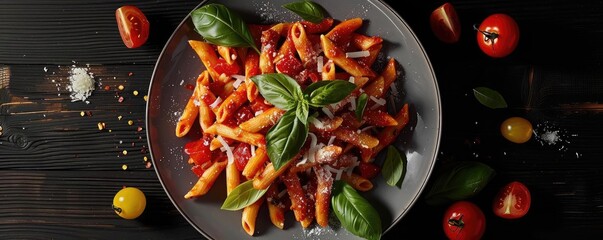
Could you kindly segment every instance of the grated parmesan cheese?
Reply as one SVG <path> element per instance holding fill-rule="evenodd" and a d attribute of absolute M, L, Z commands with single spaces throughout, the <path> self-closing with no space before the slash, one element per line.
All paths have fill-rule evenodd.
<path fill-rule="evenodd" d="M 217 138 L 220 142 L 226 151 L 227 159 L 228 157 L 228 164 L 232 164 L 234 161 L 234 156 L 231 148 L 228 144 L 222 137 L 218 135 Z"/>
<path fill-rule="evenodd" d="M 231 77 L 235 78 L 236 80 L 233 84 L 233 86 L 236 90 L 245 80 L 245 76 L 239 75 L 232 75 Z"/>
<path fill-rule="evenodd" d="M 317 57 L 317 69 L 318 73 L 322 73 L 323 65 L 324 67 L 324 61 L 322 56 L 318 56 L 320 57 Z"/>
<path fill-rule="evenodd" d="M 89 73 L 87 68 L 80 68 L 76 67 L 71 69 L 69 79 L 70 83 L 66 88 L 71 92 L 70 95 L 72 102 L 79 101 L 85 101 L 91 95 L 95 88 L 95 81 L 92 73 Z"/>
<path fill-rule="evenodd" d="M 386 104 L 386 100 L 382 98 L 377 98 L 373 96 L 370 96 L 370 99 L 376 103 L 376 104 L 371 107 L 371 110 L 373 110 L 381 106 L 384 106 Z"/>
<path fill-rule="evenodd" d="M 335 136 L 331 136 L 327 144 L 328 145 L 332 145 L 336 137 Z"/>
<path fill-rule="evenodd" d="M 355 111 L 356 109 L 356 97 L 352 96 L 350 98 L 350 106 L 349 110 L 351 111 Z"/>
<path fill-rule="evenodd" d="M 322 110 L 330 119 L 333 119 L 334 117 L 333 113 L 327 108 L 325 107 L 323 107 Z"/>
<path fill-rule="evenodd" d="M 351 75 L 348 81 L 351 83 L 355 84 L 355 78 L 352 76 Z"/>
<path fill-rule="evenodd" d="M 366 57 L 370 56 L 370 52 L 367 50 L 363 50 L 365 51 L 348 52 L 346 52 L 346 58 L 355 58 Z"/>
<path fill-rule="evenodd" d="M 222 101 L 221 97 L 218 96 L 215 101 L 211 104 L 210 103 L 210 108 L 214 109 L 215 108 L 219 105 Z"/>

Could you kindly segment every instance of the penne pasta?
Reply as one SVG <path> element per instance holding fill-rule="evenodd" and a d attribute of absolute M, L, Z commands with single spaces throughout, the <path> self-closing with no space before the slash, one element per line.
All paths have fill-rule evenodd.
<path fill-rule="evenodd" d="M 304 67 L 315 66 L 316 62 L 317 53 L 313 45 L 309 39 L 302 24 L 298 22 L 291 26 L 290 34 L 290 38 L 291 38 L 297 52 L 304 66 Z"/>
<path fill-rule="evenodd" d="M 203 173 L 196 183 L 192 188 L 183 198 L 188 199 L 201 196 L 207 193 L 211 188 L 221 172 L 222 172 L 228 163 L 225 161 L 217 161 Z"/>
<path fill-rule="evenodd" d="M 321 167 L 314 167 L 317 179 L 317 187 L 315 201 L 315 212 L 316 220 L 319 225 L 323 227 L 327 227 L 328 223 L 330 208 L 330 202 L 333 180 L 332 176 L 330 172 Z"/>
<path fill-rule="evenodd" d="M 369 180 L 354 173 L 349 174 L 351 175 L 346 174 L 342 174 L 341 176 L 341 180 L 342 180 L 349 184 L 357 190 L 360 191 L 365 192 L 371 190 L 373 187 L 373 183 Z"/>
<path fill-rule="evenodd" d="M 266 151 L 265 147 L 260 147 L 258 148 L 257 148 L 254 155 L 250 158 L 243 171 L 242 174 L 249 179 L 252 179 L 259 171 L 264 165 L 264 164 L 268 159 L 268 155 Z"/>
<path fill-rule="evenodd" d="M 257 88 L 250 78 L 261 73 L 259 65 L 259 56 L 255 51 L 250 51 L 245 60 L 245 81 L 247 93 L 247 100 L 252 103 L 258 96 L 259 92 Z"/>
<path fill-rule="evenodd" d="M 351 144 L 357 147 L 362 148 L 373 148 L 377 146 L 380 142 L 380 138 L 376 138 L 367 133 L 359 131 L 355 131 L 347 129 L 342 129 L 340 128 L 334 131 L 333 130 L 333 135 L 338 139 Z"/>
<path fill-rule="evenodd" d="M 277 170 L 275 170 L 273 165 L 270 163 L 265 167 L 263 172 L 258 176 L 255 177 L 253 181 L 253 187 L 256 189 L 265 189 L 271 185 L 275 180 L 285 172 L 294 161 L 292 160 L 291 160 L 284 166 Z"/>
<path fill-rule="evenodd" d="M 375 73 L 368 67 L 358 63 L 356 60 L 346 57 L 342 49 L 338 48 L 333 42 L 326 37 L 327 36 L 321 35 L 321 45 L 325 54 L 325 56 L 332 60 L 335 64 L 353 76 L 357 76 L 376 77 Z"/>
<path fill-rule="evenodd" d="M 287 192 L 291 201 L 291 210 L 293 210 L 296 220 L 300 222 L 309 218 L 312 218 L 312 210 L 308 205 L 309 201 L 305 194 L 300 182 L 299 178 L 296 173 L 290 173 L 282 175 L 281 178 L 287 189 Z"/>
<path fill-rule="evenodd" d="M 235 114 L 236 110 L 241 106 L 247 101 L 247 97 L 246 84 L 242 83 L 233 93 L 228 96 L 218 108 L 216 112 L 216 122 L 221 123 Z"/>
<path fill-rule="evenodd" d="M 236 165 L 234 163 L 229 163 L 226 168 L 226 183 L 227 195 L 231 193 L 233 189 L 237 187 L 240 183 L 240 173 L 237 169 Z"/>
<path fill-rule="evenodd" d="M 242 218 L 242 226 L 245 231 L 248 235 L 253 236 L 255 231 L 256 224 L 256 220 L 258 215 L 259 210 L 264 201 L 264 198 L 260 198 L 259 200 L 243 209 Z"/>
<path fill-rule="evenodd" d="M 276 123 L 284 113 L 286 111 L 273 107 L 252 118 L 240 124 L 240 128 L 246 131 L 251 133 L 255 133 L 260 131 L 271 127 L 276 124 Z"/>
<path fill-rule="evenodd" d="M 400 111 L 396 114 L 395 119 L 397 121 L 397 125 L 389 127 L 384 128 L 377 136 L 380 140 L 379 144 L 374 148 L 371 157 L 373 157 L 380 151 L 390 144 L 396 139 L 400 132 L 406 125 L 409 121 L 409 113 L 408 104 L 405 104 Z"/>
<path fill-rule="evenodd" d="M 262 134 L 254 133 L 247 132 L 238 127 L 230 127 L 226 125 L 218 123 L 215 123 L 206 130 L 207 133 L 219 135 L 223 137 L 229 138 L 241 142 L 248 143 L 248 144 L 260 147 L 261 146 L 265 146 L 265 139 Z"/>
<path fill-rule="evenodd" d="M 220 75 L 214 68 L 218 62 L 218 56 L 215 51 L 211 44 L 200 41 L 194 40 L 189 40 L 189 44 L 197 54 L 207 70 L 214 81 L 218 80 Z"/>

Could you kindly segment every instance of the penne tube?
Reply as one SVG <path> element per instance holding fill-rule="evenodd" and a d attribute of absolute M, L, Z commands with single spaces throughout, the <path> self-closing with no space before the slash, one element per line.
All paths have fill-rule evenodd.
<path fill-rule="evenodd" d="M 275 63 L 275 64 L 279 62 L 286 57 L 291 56 L 295 56 L 296 52 L 294 44 L 291 38 L 289 37 L 287 37 L 279 49 L 278 52 L 277 56 L 274 58 L 273 63 Z"/>
<path fill-rule="evenodd" d="M 287 189 L 287 192 L 291 200 L 291 210 L 293 210 L 296 221 L 302 222 L 304 220 L 310 218 L 313 213 L 309 206 L 309 200 L 306 195 L 301 185 L 299 178 L 296 173 L 289 172 L 289 173 L 282 175 L 281 178 Z"/>
<path fill-rule="evenodd" d="M 278 177 L 282 175 L 289 167 L 295 159 L 299 157 L 299 153 L 298 156 L 295 157 L 286 164 L 279 169 L 275 170 L 273 165 L 270 163 L 265 167 L 263 172 L 259 175 L 254 178 L 253 183 L 253 187 L 256 189 L 265 189 L 271 185 L 276 179 Z"/>
<path fill-rule="evenodd" d="M 332 119 L 331 119 L 327 117 L 314 118 L 314 119 L 310 121 L 310 127 L 309 127 L 311 132 L 315 132 L 326 133 L 331 132 L 340 127 L 344 121 L 343 117 L 336 116 Z"/>
<path fill-rule="evenodd" d="M 334 62 L 330 60 L 329 60 L 324 63 L 321 74 L 322 80 L 333 80 L 337 79 L 336 76 L 336 68 Z"/>
<path fill-rule="evenodd" d="M 230 127 L 226 125 L 218 123 L 215 123 L 206 130 L 206 133 L 212 134 L 219 135 L 223 137 L 232 139 L 241 142 L 247 143 L 251 145 L 258 146 L 258 147 L 265 146 L 265 140 L 264 135 L 257 133 L 253 133 L 247 132 L 238 127 Z"/>
<path fill-rule="evenodd" d="M 340 128 L 334 131 L 333 130 L 333 135 L 338 139 L 345 142 L 352 144 L 357 147 L 362 148 L 373 148 L 377 146 L 380 142 L 380 138 L 376 138 L 367 133 L 359 131 L 354 131 L 352 130 Z"/>
<path fill-rule="evenodd" d="M 232 163 L 227 164 L 226 171 L 226 179 L 227 195 L 240 184 L 240 173 L 237 168 L 233 161 Z"/>
<path fill-rule="evenodd" d="M 236 110 L 245 103 L 247 102 L 247 97 L 246 84 L 242 83 L 233 93 L 228 96 L 218 108 L 216 112 L 216 122 L 221 123 L 235 114 Z"/>
<path fill-rule="evenodd" d="M 369 52 L 369 56 L 359 58 L 358 61 L 361 64 L 365 66 L 371 67 L 377 59 L 382 47 L 382 44 L 378 44 L 374 46 L 373 46 L 366 50 L 367 51 Z"/>
<path fill-rule="evenodd" d="M 269 159 L 265 147 L 258 147 L 256 150 L 254 155 L 250 158 L 243 171 L 242 174 L 249 179 L 252 179 L 260 170 L 263 167 L 265 162 Z"/>
<path fill-rule="evenodd" d="M 205 171 L 192 188 L 183 198 L 188 199 L 201 196 L 205 194 L 209 191 L 220 174 L 223 171 L 227 164 L 227 161 L 216 161 L 213 165 L 206 170 Z"/>
<path fill-rule="evenodd" d="M 314 23 L 307 21 L 301 21 L 301 23 L 305 29 L 307 33 L 313 34 L 326 32 L 330 29 L 334 22 L 333 18 L 326 17 L 319 23 Z"/>
<path fill-rule="evenodd" d="M 377 96 L 379 97 L 383 97 L 387 91 L 394 82 L 396 79 L 398 75 L 397 69 L 397 65 L 395 59 L 391 58 L 390 58 L 385 68 L 381 74 L 384 80 L 384 91 L 383 91 L 381 96 Z"/>
<path fill-rule="evenodd" d="M 356 190 L 365 192 L 370 190 L 374 187 L 371 181 L 361 176 L 354 173 L 351 173 L 350 175 L 343 173 L 345 174 L 341 174 L 341 180 L 342 180 L 349 184 L 356 189 Z"/>
<path fill-rule="evenodd" d="M 361 27 L 363 22 L 361 18 L 353 18 L 344 21 L 338 24 L 331 29 L 325 36 L 334 42 L 339 46 L 345 46 L 351 39 L 354 32 Z"/>
<path fill-rule="evenodd" d="M 306 34 L 304 27 L 301 23 L 297 22 L 291 26 L 290 37 L 300 58 L 302 61 L 304 67 L 308 68 L 312 66 L 315 66 L 316 62 L 316 57 L 318 54 L 314 48 L 313 45 Z"/>
<path fill-rule="evenodd" d="M 274 73 L 274 66 L 273 61 L 276 55 L 276 49 L 278 41 L 280 37 L 278 33 L 270 29 L 262 32 L 261 43 L 262 46 L 259 61 L 260 69 L 262 74 L 270 73 Z"/>
<path fill-rule="evenodd" d="M 198 99 L 198 92 L 196 89 L 191 95 L 176 125 L 175 134 L 178 137 L 183 137 L 189 132 L 192 127 L 195 120 L 196 120 L 199 113 L 199 108 L 196 104 L 200 102 Z"/>
<path fill-rule="evenodd" d="M 218 45 L 217 48 L 218 54 L 225 60 L 227 64 L 232 65 L 237 63 L 235 62 L 238 57 L 238 53 L 235 48 L 231 47 L 222 46 Z"/>
<path fill-rule="evenodd" d="M 343 149 L 341 147 L 332 145 L 328 145 L 328 146 L 323 147 L 316 151 L 315 156 L 316 161 L 321 164 L 327 164 L 334 163 L 338 159 L 341 154 Z"/>
<path fill-rule="evenodd" d="M 245 231 L 248 235 L 253 236 L 253 235 L 255 231 L 256 221 L 259 210 L 264 201 L 264 198 L 260 198 L 254 203 L 248 206 L 243 209 L 242 218 L 242 226 Z"/>
<path fill-rule="evenodd" d="M 377 110 L 365 109 L 365 111 L 362 119 L 366 124 L 378 127 L 383 127 L 396 126 L 398 125 L 398 121 L 393 117 L 385 111 Z"/>
<path fill-rule="evenodd" d="M 352 41 L 352 45 L 356 48 L 362 50 L 368 50 L 372 47 L 382 44 L 383 40 L 381 37 L 375 36 L 367 36 L 362 34 L 354 33 L 351 36 Z"/>
<path fill-rule="evenodd" d="M 354 59 L 346 57 L 344 51 L 336 46 L 331 40 L 325 36 L 321 34 L 321 45 L 326 57 L 333 61 L 336 65 L 343 69 L 351 75 L 356 76 L 375 77 L 376 75 L 369 67 L 358 63 L 359 62 Z"/>
<path fill-rule="evenodd" d="M 280 23 L 276 24 L 269 29 L 273 31 L 275 32 L 281 36 L 286 37 L 292 25 L 292 23 L 284 22 L 285 23 Z"/>
<path fill-rule="evenodd" d="M 218 81 L 220 75 L 214 68 L 218 62 L 218 56 L 215 51 L 213 45 L 206 43 L 202 41 L 194 40 L 189 40 L 189 44 L 197 54 L 207 70 L 214 81 Z"/>
<path fill-rule="evenodd" d="M 396 114 L 395 119 L 397 122 L 397 126 L 385 127 L 377 136 L 380 141 L 378 145 L 374 147 L 371 157 L 375 157 L 375 155 L 387 146 L 391 144 L 397 137 L 402 129 L 408 124 L 409 120 L 409 113 L 408 104 L 405 104 L 400 111 Z"/>
<path fill-rule="evenodd" d="M 328 171 L 321 167 L 315 167 L 314 169 L 316 174 L 317 182 L 317 187 L 315 199 L 315 212 L 316 220 L 319 225 L 323 227 L 327 227 L 328 223 L 330 207 L 330 202 L 333 180 L 331 172 Z"/>
<path fill-rule="evenodd" d="M 245 66 L 245 82 L 247 86 L 246 91 L 247 89 L 247 98 L 249 102 L 253 102 L 257 98 L 259 91 L 254 83 L 251 79 L 251 77 L 258 75 L 261 73 L 259 65 L 259 56 L 256 52 L 252 51 L 248 53 L 248 54 L 244 64 Z"/>
<path fill-rule="evenodd" d="M 270 219 L 274 226 L 280 229 L 284 229 L 285 213 L 285 206 L 280 203 L 280 199 L 278 197 L 278 189 L 277 184 L 272 184 L 269 188 L 266 193 L 266 201 L 268 206 L 269 214 Z"/>
<path fill-rule="evenodd" d="M 285 111 L 275 107 L 271 107 L 273 108 L 268 109 L 260 114 L 240 124 L 240 128 L 246 131 L 251 133 L 255 133 L 260 131 L 271 127 L 276 124 L 280 118 L 281 118 Z"/>

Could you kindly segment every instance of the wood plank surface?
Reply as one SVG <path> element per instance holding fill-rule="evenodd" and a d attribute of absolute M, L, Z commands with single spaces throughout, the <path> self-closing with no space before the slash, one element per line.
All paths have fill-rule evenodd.
<path fill-rule="evenodd" d="M 152 168 L 146 162 L 145 97 L 155 62 L 176 25 L 200 2 L 196 1 L 149 1 L 1 0 L 0 9 L 0 239 L 198 239 L 203 238 L 176 210 L 162 188 Z M 603 48 L 600 43 L 603 36 L 603 1 L 585 1 L 453 0 L 462 22 L 461 42 L 451 45 L 440 43 L 429 28 L 429 14 L 444 1 L 388 1 L 412 28 L 422 42 L 435 69 L 442 98 L 444 120 L 442 141 L 438 161 L 475 160 L 487 163 L 497 171 L 497 176 L 483 192 L 471 200 L 484 209 L 488 222 L 485 239 L 598 239 L 603 237 L 603 150 L 600 146 L 603 136 L 603 69 Z M 512 15 L 521 27 L 521 41 L 515 53 L 504 59 L 490 59 L 477 48 L 472 26 L 497 11 Z M 384 238 L 444 239 L 441 224 L 444 207 L 430 207 L 420 200 Z M 499 187 L 512 180 L 522 181 L 531 188 L 533 199 L 532 209 L 526 217 L 513 221 L 496 218 L 490 209 L 491 201 Z M 136 5 L 144 11 L 152 25 L 150 40 L 140 49 L 127 49 L 120 39 L 114 16 L 115 9 L 124 4 Z M 145 214 L 137 221 L 122 220 L 112 212 L 110 205 L 113 195 L 123 186 L 137 186 L 145 192 L 149 202 Z M 503 118 L 517 115 L 529 117 L 535 125 L 536 139 L 524 145 L 513 144 L 501 138 L 497 130 Z M 84 67 L 94 74 L 97 86 L 88 103 L 71 101 L 68 89 L 70 71 L 75 67 Z M 496 111 L 480 106 L 472 96 L 472 89 L 478 86 L 489 86 L 500 91 L 510 104 L 508 109 Z M 550 145 L 541 134 L 558 131 L 560 139 Z M 105 123 L 106 128 L 99 131 L 97 123 Z"/>

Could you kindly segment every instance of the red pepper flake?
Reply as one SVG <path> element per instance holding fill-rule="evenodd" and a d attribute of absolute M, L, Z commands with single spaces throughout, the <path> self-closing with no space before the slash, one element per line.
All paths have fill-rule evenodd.
<path fill-rule="evenodd" d="M 138 132 L 142 131 L 143 128 L 139 126 L 137 129 Z"/>
<path fill-rule="evenodd" d="M 121 102 L 119 103 L 123 102 L 124 99 L 123 96 L 121 96 L 118 98 L 118 102 Z"/>
<path fill-rule="evenodd" d="M 130 72 L 129 71 L 128 76 L 133 76 L 133 74 L 134 73 Z"/>
<path fill-rule="evenodd" d="M 112 88 L 108 85 L 105 85 L 104 88 L 105 91 L 108 91 Z"/>
<path fill-rule="evenodd" d="M 150 169 L 152 165 L 151 162 L 147 162 L 146 165 L 147 170 L 149 167 Z"/>
<path fill-rule="evenodd" d="M 185 88 L 192 91 L 194 90 L 195 86 L 189 83 L 187 83 L 186 85 L 185 83 Z"/>

